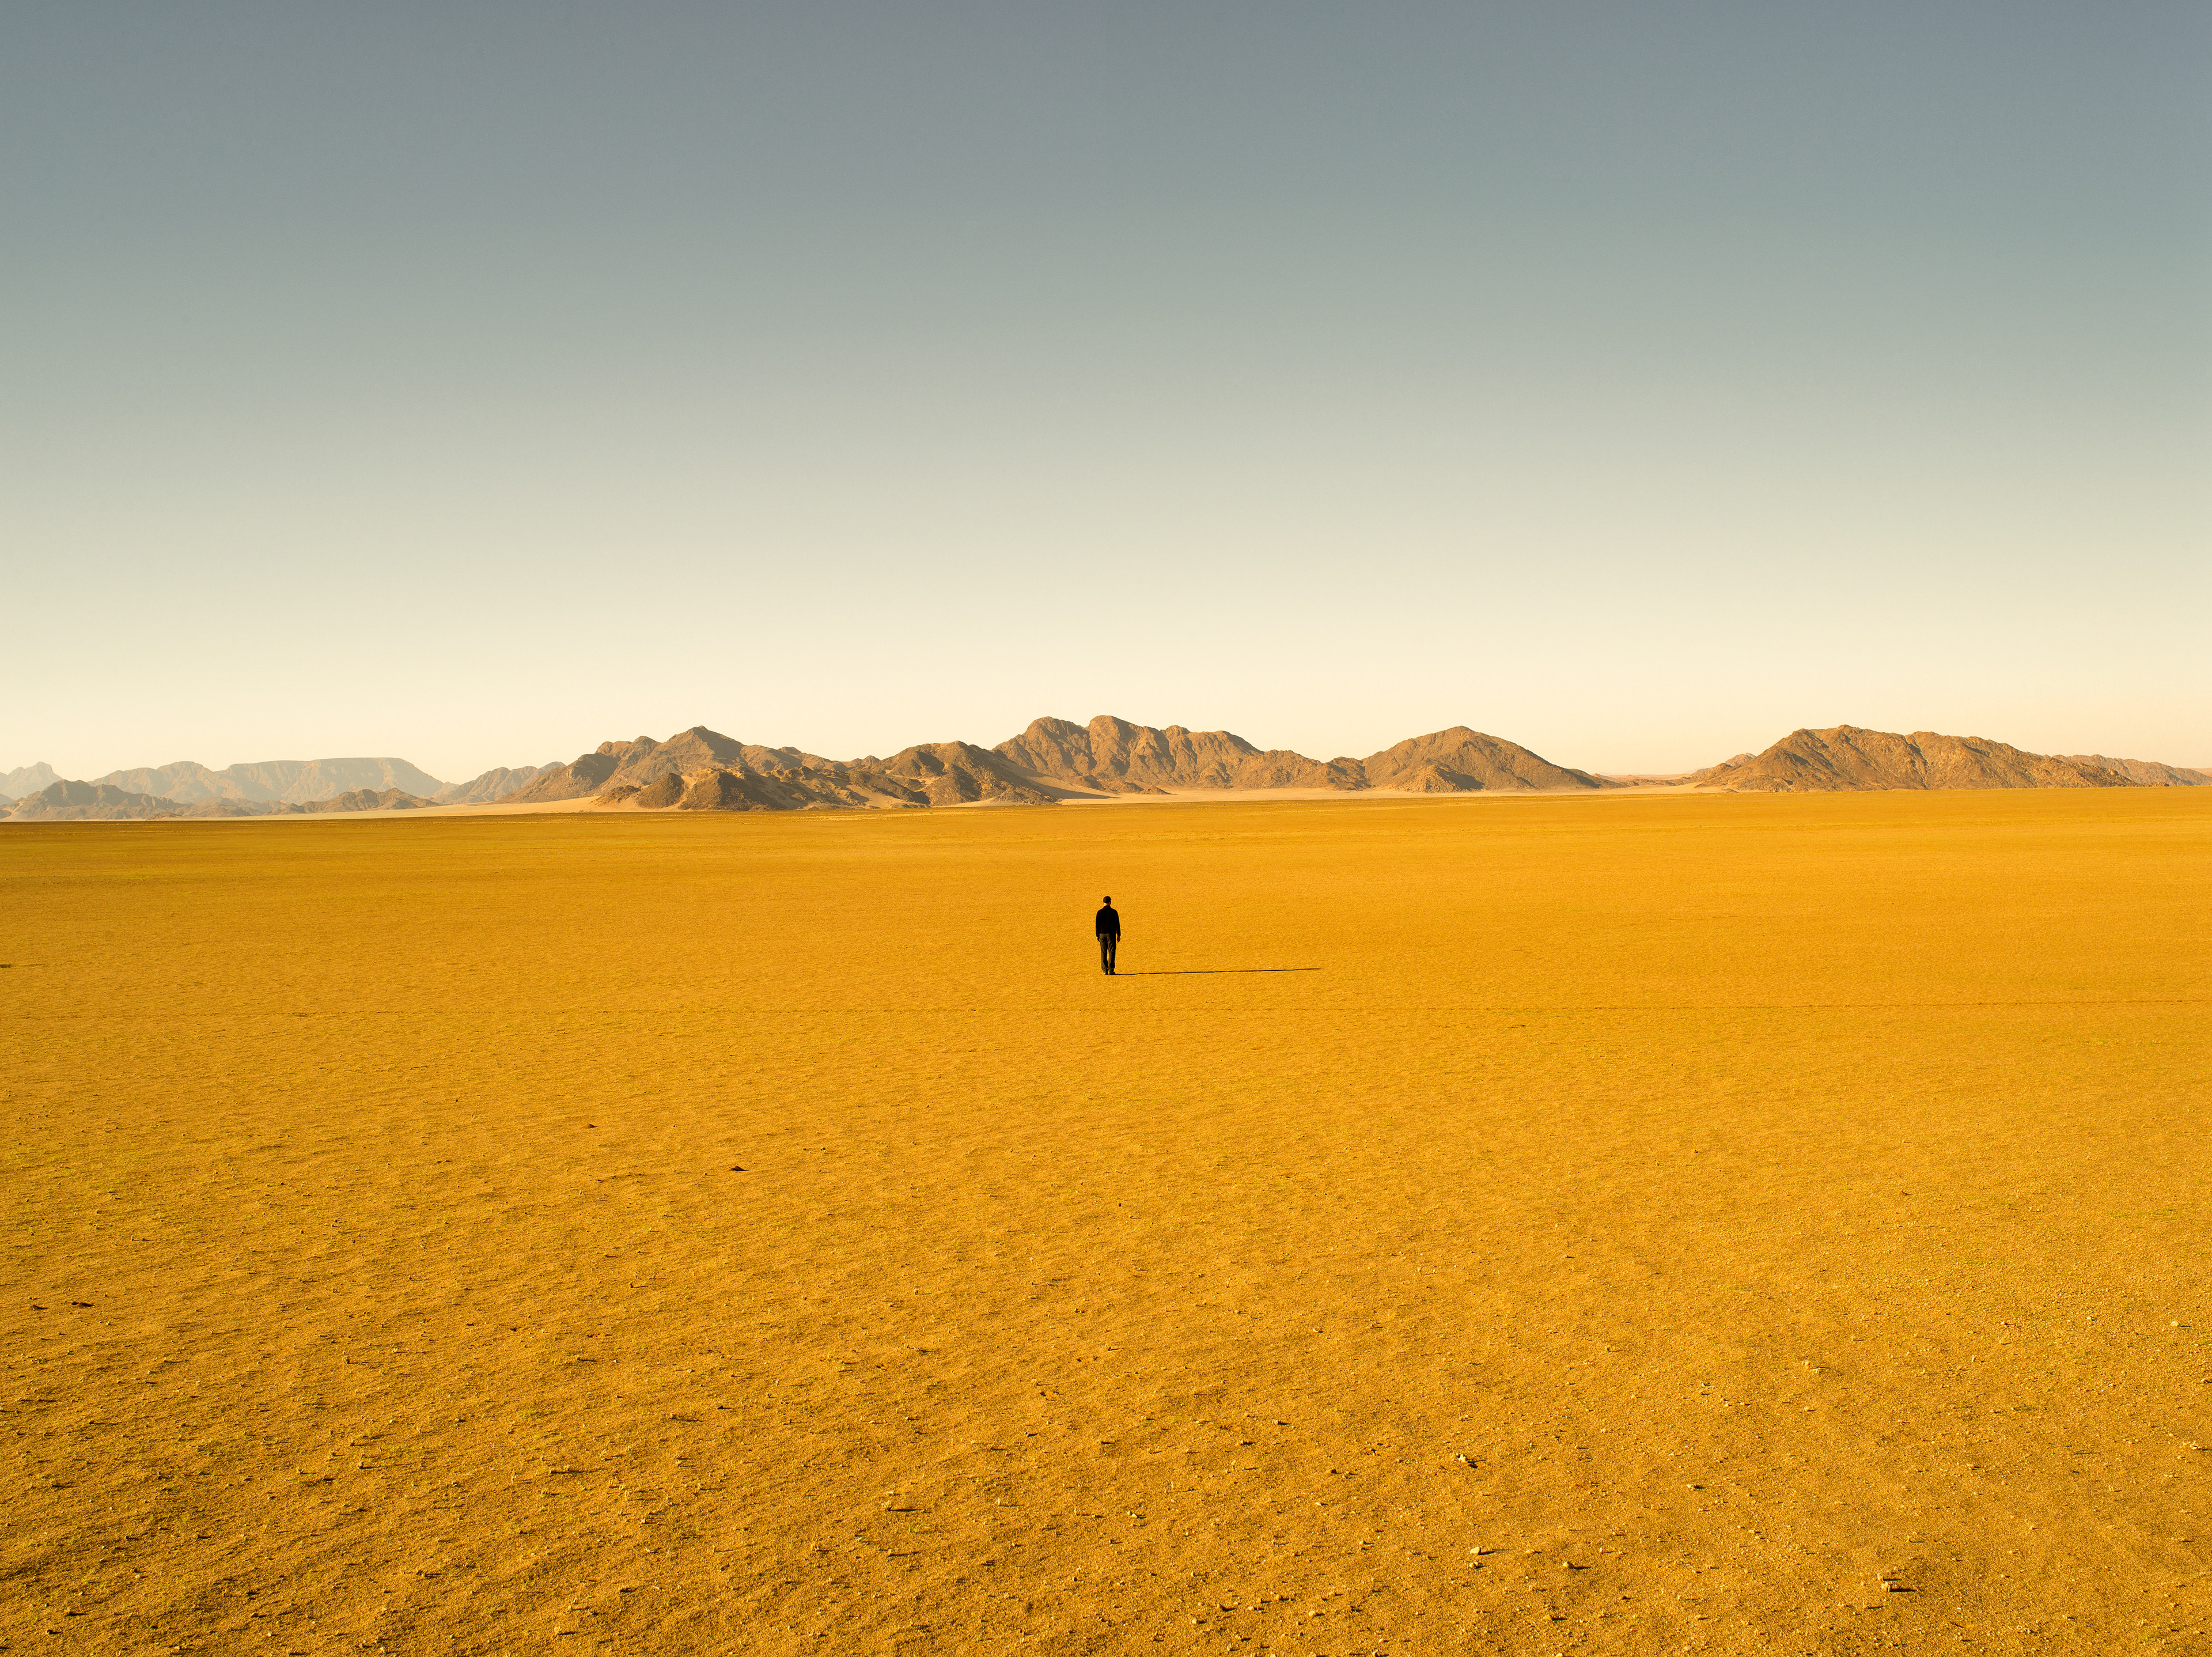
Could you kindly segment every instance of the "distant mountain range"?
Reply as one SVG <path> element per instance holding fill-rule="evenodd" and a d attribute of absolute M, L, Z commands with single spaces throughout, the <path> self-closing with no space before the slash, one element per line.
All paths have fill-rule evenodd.
<path fill-rule="evenodd" d="M 915 745 L 890 757 L 836 761 L 793 748 L 748 744 L 698 725 L 666 740 L 611 740 L 564 765 L 493 769 L 466 783 L 443 783 L 404 760 L 388 758 L 264 762 L 214 771 L 193 762 L 112 773 L 89 782 L 61 779 L 43 761 L 0 777 L 0 801 L 13 800 L 12 821 L 251 816 L 497 804 L 513 807 L 583 801 L 605 809 L 749 810 L 1021 804 L 1194 791 L 1579 792 L 1625 788 L 1759 791 L 2212 786 L 2212 771 L 2098 755 L 2041 756 L 1977 737 L 1875 732 L 1847 726 L 1795 731 L 1765 751 L 1675 777 L 1609 777 L 1560 766 L 1516 744 L 1460 726 L 1410 739 L 1363 758 L 1313 759 L 1288 750 L 1261 750 L 1231 733 L 1145 727 L 1103 715 L 1085 725 L 1045 717 L 989 750 L 957 741 Z"/>
<path fill-rule="evenodd" d="M 661 743 L 648 737 L 611 742 L 544 773 L 506 800 L 514 805 L 592 798 L 605 804 L 644 809 L 757 809 L 977 803 L 1040 804 L 1070 799 L 1189 790 L 1388 789 L 1422 793 L 1598 789 L 1616 785 L 1590 774 L 1557 766 L 1523 747 L 1460 727 L 1402 743 L 1367 758 L 1317 761 L 1286 750 L 1262 751 L 1231 733 L 1143 727 L 1103 715 L 1084 727 L 1058 719 L 1038 719 L 1021 734 L 987 750 L 963 742 L 922 744 L 887 758 L 836 762 L 793 748 L 762 748 L 697 726 Z"/>

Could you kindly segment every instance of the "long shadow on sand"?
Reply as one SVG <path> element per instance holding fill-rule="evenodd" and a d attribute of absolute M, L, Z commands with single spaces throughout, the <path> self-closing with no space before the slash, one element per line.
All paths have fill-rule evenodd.
<path fill-rule="evenodd" d="M 1228 969 L 1173 969 L 1113 974 L 1116 976 L 1163 976 L 1213 975 L 1236 973 L 1272 973 L 1316 972 L 1323 970 L 1317 966 L 1297 966 L 1282 968 Z"/>

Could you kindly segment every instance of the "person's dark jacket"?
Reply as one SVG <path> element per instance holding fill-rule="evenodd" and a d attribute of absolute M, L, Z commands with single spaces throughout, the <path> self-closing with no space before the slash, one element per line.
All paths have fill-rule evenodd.
<path fill-rule="evenodd" d="M 1100 909 L 1096 918 L 1096 934 L 1099 936 L 1118 936 L 1121 930 L 1120 920 L 1116 911 L 1109 905 Z"/>

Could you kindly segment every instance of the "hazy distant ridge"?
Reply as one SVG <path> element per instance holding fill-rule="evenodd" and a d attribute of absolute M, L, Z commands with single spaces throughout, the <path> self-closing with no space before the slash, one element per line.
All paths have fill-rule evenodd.
<path fill-rule="evenodd" d="M 417 809 L 434 802 L 395 788 L 379 791 L 363 788 L 312 801 L 250 801 L 214 795 L 185 802 L 128 789 L 109 783 L 64 780 L 16 801 L 3 815 L 13 820 L 125 820 L 191 818 L 227 818 Z"/>
<path fill-rule="evenodd" d="M 42 761 L 20 767 L 0 777 L 0 800 L 13 801 L 37 792 L 62 780 L 47 763 Z"/>
<path fill-rule="evenodd" d="M 258 802 L 310 803 L 364 788 L 376 793 L 396 788 L 411 795 L 431 797 L 447 786 L 404 759 L 389 757 L 267 761 L 235 765 L 219 771 L 187 759 L 159 767 L 112 771 L 94 782 L 183 803 L 215 797 Z"/>

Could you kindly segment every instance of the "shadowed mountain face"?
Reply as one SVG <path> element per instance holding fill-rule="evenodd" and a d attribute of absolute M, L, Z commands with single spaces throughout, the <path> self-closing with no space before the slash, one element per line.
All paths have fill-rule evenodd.
<path fill-rule="evenodd" d="M 1692 783 L 1736 791 L 1789 792 L 1875 789 L 2070 788 L 2130 786 L 2137 780 L 2110 762 L 2035 754 L 1980 738 L 1952 736 L 1927 731 L 1902 734 L 1843 726 L 1820 730 L 1800 728 L 1755 756 L 1734 759 L 1686 778 Z"/>

